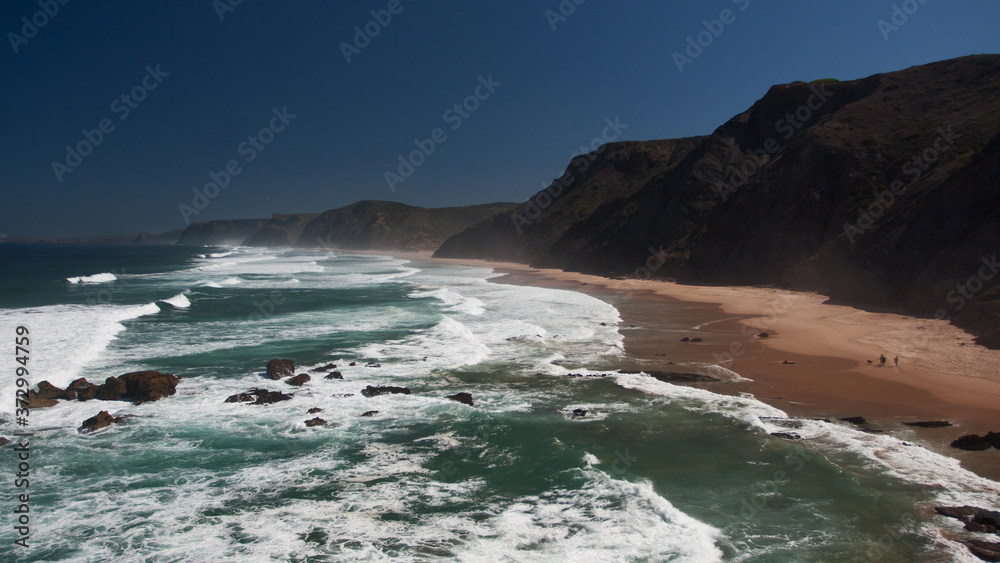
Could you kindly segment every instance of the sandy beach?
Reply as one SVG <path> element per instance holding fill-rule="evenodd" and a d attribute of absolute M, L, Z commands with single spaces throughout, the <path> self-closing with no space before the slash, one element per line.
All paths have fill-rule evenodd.
<path fill-rule="evenodd" d="M 920 441 L 943 454 L 958 458 L 967 468 L 992 479 L 1000 479 L 1000 450 L 966 452 L 949 447 L 950 441 L 962 435 L 1000 431 L 1000 352 L 974 344 L 972 335 L 944 321 L 828 303 L 824 295 L 767 288 L 718 286 L 694 286 L 662 281 L 620 280 L 556 270 L 531 268 L 522 264 L 473 260 L 432 259 L 429 252 L 409 253 L 391 252 L 395 257 L 488 267 L 506 275 L 492 281 L 570 289 L 589 293 L 614 304 L 622 314 L 626 354 L 622 368 L 682 372 L 687 364 L 718 364 L 752 381 L 711 385 L 711 390 L 723 393 L 748 393 L 795 416 L 832 418 L 863 416 L 873 428 Z M 902 423 L 945 419 L 954 425 L 942 428 L 914 428 Z M 877 367 L 881 353 L 888 358 L 885 367 Z M 703 339 L 698 342 L 680 342 L 683 337 Z"/>

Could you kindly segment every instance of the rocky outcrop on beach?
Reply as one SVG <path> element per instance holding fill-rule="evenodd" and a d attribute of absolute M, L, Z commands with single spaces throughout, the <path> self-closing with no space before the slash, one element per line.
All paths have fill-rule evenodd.
<path fill-rule="evenodd" d="M 301 386 L 310 381 L 311 377 L 307 374 L 303 373 L 297 375 L 293 377 L 288 378 L 286 381 L 287 384 L 297 386 Z"/>
<path fill-rule="evenodd" d="M 1000 512 L 971 506 L 961 506 L 959 507 L 935 507 L 936 512 L 941 515 L 958 519 L 964 522 L 966 531 L 990 534 L 1000 534 Z M 1000 542 L 994 542 L 973 538 L 959 539 L 975 555 L 985 561 L 1000 561 Z"/>
<path fill-rule="evenodd" d="M 505 260 L 615 277 L 676 279 L 683 282 L 746 285 L 769 284 L 827 294 L 836 300 L 901 308 L 913 314 L 940 315 L 977 334 L 980 344 L 1000 348 L 1000 265 L 995 244 L 1000 235 L 1000 101 L 1000 56 L 978 54 L 849 81 L 824 80 L 773 85 L 759 101 L 706 136 L 671 140 L 613 143 L 571 161 L 564 176 L 517 208 L 484 221 L 443 242 L 435 257 Z"/>
<path fill-rule="evenodd" d="M 974 434 L 964 435 L 951 442 L 951 447 L 968 451 L 981 451 L 993 448 L 1000 449 L 1000 432 L 989 432 L 985 435 L 981 436 Z"/>

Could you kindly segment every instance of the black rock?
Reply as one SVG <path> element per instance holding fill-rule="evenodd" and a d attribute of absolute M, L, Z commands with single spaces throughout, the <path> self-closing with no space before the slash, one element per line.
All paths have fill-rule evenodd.
<path fill-rule="evenodd" d="M 326 365 L 309 370 L 314 373 L 318 373 L 327 372 L 333 369 L 337 369 L 337 365 L 333 363 L 330 363 Z"/>
<path fill-rule="evenodd" d="M 349 366 L 356 366 L 357 364 L 357 362 L 352 362 L 354 361 L 350 362 Z"/>
<path fill-rule="evenodd" d="M 690 340 L 690 338 L 688 337 L 682 337 L 684 338 L 680 339 L 680 342 L 689 342 Z"/>
<path fill-rule="evenodd" d="M 268 362 L 266 371 L 267 377 L 274 380 L 278 380 L 288 376 L 294 375 L 295 366 L 293 360 L 289 359 L 273 359 Z"/>
<path fill-rule="evenodd" d="M 575 418 L 579 418 L 586 417 L 589 413 L 590 412 L 586 410 L 587 409 L 577 408 L 572 410 L 572 417 Z"/>
<path fill-rule="evenodd" d="M 308 427 L 322 426 L 326 426 L 327 422 L 323 419 L 316 416 L 315 418 L 305 421 L 305 425 Z"/>
<path fill-rule="evenodd" d="M 311 380 L 311 378 L 307 373 L 303 373 L 288 379 L 285 383 L 296 386 L 300 386 Z"/>
<path fill-rule="evenodd" d="M 1000 432 L 992 432 L 992 431 L 983 436 L 983 437 L 993 448 L 1000 449 Z"/>
<path fill-rule="evenodd" d="M 372 411 L 367 411 L 359 416 L 366 417 L 372 417 L 378 414 L 380 412 L 376 410 L 370 410 Z"/>
<path fill-rule="evenodd" d="M 411 394 L 411 392 L 408 388 L 392 386 L 368 386 L 360 392 L 364 397 L 372 397 L 387 394 Z"/>
<path fill-rule="evenodd" d="M 64 390 L 57 387 L 51 384 L 46 380 L 44 380 L 38 383 L 38 389 L 34 396 L 45 399 L 58 399 L 60 395 L 64 393 Z"/>
<path fill-rule="evenodd" d="M 840 420 L 846 422 L 857 425 L 864 425 L 868 422 L 863 418 L 865 417 L 857 416 L 856 417 L 852 417 L 840 418 Z"/>
<path fill-rule="evenodd" d="M 307 414 L 313 414 L 323 412 L 323 409 L 318 407 L 313 407 L 315 408 L 310 408 L 307 412 Z"/>
<path fill-rule="evenodd" d="M 776 432 L 769 435 L 788 440 L 798 440 L 802 437 L 795 433 Z"/>
<path fill-rule="evenodd" d="M 801 420 L 790 418 L 768 417 L 762 417 L 759 419 L 779 427 L 789 429 L 798 429 L 802 428 L 803 424 Z"/>
<path fill-rule="evenodd" d="M 760 338 L 768 338 L 769 336 L 770 335 L 766 332 L 762 332 L 757 335 Z"/>
<path fill-rule="evenodd" d="M 650 371 L 645 371 L 648 375 L 662 381 L 670 383 L 704 383 L 719 382 L 719 378 L 703 374 L 680 372 Z M 640 373 L 638 372 L 621 372 L 624 373 Z"/>
<path fill-rule="evenodd" d="M 328 373 L 324 378 L 330 380 L 335 379 L 343 379 L 343 375 L 338 371 L 333 371 L 335 372 Z"/>
<path fill-rule="evenodd" d="M 4 446 L 11 443 L 13 442 L 9 439 L 5 437 L 0 436 L 0 447 Z"/>
<path fill-rule="evenodd" d="M 690 342 L 694 343 L 703 341 L 703 339 L 699 337 L 695 337 L 690 339 Z"/>
<path fill-rule="evenodd" d="M 1000 542 L 988 542 L 983 540 L 971 539 L 959 540 L 969 548 L 971 552 L 979 558 L 985 561 L 996 562 L 1000 562 Z"/>
<path fill-rule="evenodd" d="M 130 416 L 126 416 L 112 417 L 107 411 L 102 411 L 93 417 L 86 419 L 78 429 L 78 432 L 86 434 L 111 425 L 112 424 L 121 423 Z"/>
<path fill-rule="evenodd" d="M 932 428 L 947 427 L 952 426 L 952 423 L 945 421 L 920 421 L 916 422 L 905 422 L 902 424 L 913 427 Z"/>
<path fill-rule="evenodd" d="M 255 388 L 246 393 L 233 395 L 226 399 L 226 402 L 251 402 L 255 405 L 264 405 L 292 399 L 293 395 L 287 395 L 278 391 L 269 391 L 265 389 Z"/>
<path fill-rule="evenodd" d="M 382 364 L 378 363 L 370 362 L 366 364 L 365 367 L 372 368 L 380 368 Z"/>
<path fill-rule="evenodd" d="M 446 398 L 451 400 L 465 404 L 469 406 L 474 406 L 473 398 L 470 393 L 465 392 L 461 392 L 453 395 L 447 396 Z"/>
<path fill-rule="evenodd" d="M 951 447 L 968 451 L 980 451 L 989 449 L 992 445 L 984 437 L 970 434 L 962 436 L 950 443 Z"/>

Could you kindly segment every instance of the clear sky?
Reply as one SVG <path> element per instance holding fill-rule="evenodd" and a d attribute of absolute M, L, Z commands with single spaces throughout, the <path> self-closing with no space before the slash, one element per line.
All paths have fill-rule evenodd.
<path fill-rule="evenodd" d="M 464 2 L 424 0 L 186 0 L 168 1 L 3 0 L 0 5 L 2 84 L 0 88 L 0 232 L 11 236 L 78 236 L 166 231 L 196 220 L 267 217 L 274 213 L 319 212 L 366 199 L 385 199 L 429 207 L 525 200 L 562 172 L 573 153 L 603 134 L 618 140 L 646 140 L 707 134 L 762 96 L 772 84 L 823 78 L 852 79 L 959 56 L 1000 52 L 1000 2 L 989 0 L 846 0 L 821 2 L 796 0 L 485 0 Z M 226 186 L 199 199 L 192 190 L 205 190 L 212 173 Z M 403 179 L 389 187 L 387 170 Z M 679 67 L 674 52 L 692 56 Z M 688 49 L 688 36 L 706 46 Z M 411 162 L 400 170 L 400 154 Z"/>

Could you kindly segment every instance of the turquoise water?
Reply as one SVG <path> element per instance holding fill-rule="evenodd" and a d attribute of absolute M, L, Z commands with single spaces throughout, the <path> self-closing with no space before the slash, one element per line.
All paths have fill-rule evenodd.
<path fill-rule="evenodd" d="M 153 369 L 181 376 L 177 395 L 153 403 L 71 402 L 32 411 L 31 547 L 15 547 L 9 508 L 0 529 L 0 559 L 34 561 L 344 561 L 349 560 L 582 561 L 973 561 L 964 548 L 948 539 L 961 525 L 930 515 L 935 504 L 998 505 L 1000 487 L 911 442 L 819 421 L 795 421 L 803 441 L 777 439 L 785 414 L 750 397 L 728 396 L 633 375 L 569 379 L 564 373 L 611 372 L 622 356 L 621 320 L 613 304 L 571 291 L 492 284 L 490 269 L 410 262 L 389 257 L 244 248 L 0 245 L 0 330 L 11 339 L 18 324 L 32 330 L 31 379 L 64 386 L 79 376 L 95 381 L 130 371 Z M 270 358 L 293 358 L 300 372 L 334 361 L 344 380 L 325 380 L 320 373 L 300 389 L 262 376 Z M 293 400 L 266 406 L 225 403 L 226 397 L 256 387 L 295 393 Z M 3 359 L 1 436 L 13 434 L 13 354 Z M 88 436 L 75 429 L 100 410 L 136 417 Z M 367 384 L 408 386 L 414 393 L 366 398 L 359 393 Z M 473 408 L 443 398 L 457 392 L 472 393 Z M 308 429 L 303 422 L 317 415 L 333 425 Z M 13 468 L 13 451 L 5 447 L 4 468 Z"/>

